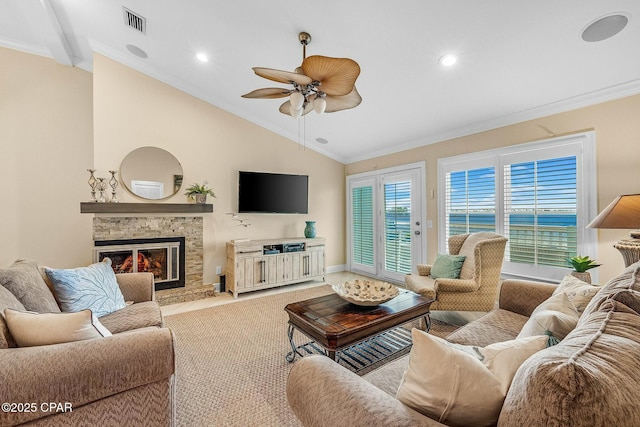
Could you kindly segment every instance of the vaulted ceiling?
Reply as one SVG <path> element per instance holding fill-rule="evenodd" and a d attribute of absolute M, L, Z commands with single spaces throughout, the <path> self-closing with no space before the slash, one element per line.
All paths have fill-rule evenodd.
<path fill-rule="evenodd" d="M 337 160 L 347 163 L 639 93 L 640 89 L 640 0 L 513 0 L 413 0 L 387 1 L 379 0 L 319 1 L 299 0 L 243 1 L 151 0 L 10 0 L 0 2 L 0 45 L 53 58 L 59 63 L 91 70 L 95 51 Z M 312 112 L 299 121 L 277 111 L 283 99 L 245 99 L 240 96 L 254 89 L 279 85 L 256 76 L 251 69 L 257 66 L 293 71 L 302 61 L 302 49 L 297 35 L 304 30 L 313 36 L 306 54 L 353 58 L 362 69 L 356 86 L 364 101 L 356 108 L 318 116 Z M 589 42 L 582 39 L 583 30 L 598 18 L 613 14 L 621 15 L 629 21 L 620 32 L 605 40 Z M 123 7 L 146 19 L 144 34 L 125 24 Z M 452 67 L 443 67 L 438 60 L 447 53 L 455 53 L 459 59 Z M 196 59 L 197 53 L 208 55 L 208 63 Z"/>

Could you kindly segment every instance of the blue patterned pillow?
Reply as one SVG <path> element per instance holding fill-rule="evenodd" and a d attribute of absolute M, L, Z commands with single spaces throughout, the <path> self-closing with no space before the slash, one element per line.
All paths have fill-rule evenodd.
<path fill-rule="evenodd" d="M 124 299 L 116 280 L 115 274 L 111 267 L 111 260 L 105 257 L 105 261 L 85 267 L 70 269 L 45 269 L 46 273 L 53 285 L 62 312 L 75 312 L 90 309 L 95 316 L 100 317 L 126 307 Z"/>

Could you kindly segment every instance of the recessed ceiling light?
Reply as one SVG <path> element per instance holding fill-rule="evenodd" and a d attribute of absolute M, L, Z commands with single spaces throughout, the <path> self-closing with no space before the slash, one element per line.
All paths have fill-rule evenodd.
<path fill-rule="evenodd" d="M 131 44 L 127 44 L 126 47 L 130 52 L 136 56 L 137 56 L 144 59 L 148 57 L 147 53 L 137 46 Z"/>
<path fill-rule="evenodd" d="M 597 19 L 586 26 L 582 32 L 582 39 L 588 42 L 596 42 L 605 40 L 614 36 L 624 29 L 628 23 L 629 18 L 623 14 L 615 13 Z"/>
<path fill-rule="evenodd" d="M 443 66 L 448 67 L 453 66 L 457 61 L 457 56 L 453 54 L 447 54 L 440 57 L 440 58 L 438 62 Z"/>
<path fill-rule="evenodd" d="M 200 61 L 204 63 L 208 62 L 209 60 L 208 56 L 204 53 L 200 52 L 201 53 L 197 53 L 196 58 Z"/>
<path fill-rule="evenodd" d="M 328 144 L 328 140 L 324 138 L 320 137 L 318 138 L 316 138 L 316 142 L 320 143 L 321 144 Z"/>

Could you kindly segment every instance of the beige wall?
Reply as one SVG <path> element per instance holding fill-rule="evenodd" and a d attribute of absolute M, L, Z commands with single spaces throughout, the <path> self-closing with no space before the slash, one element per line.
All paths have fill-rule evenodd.
<path fill-rule="evenodd" d="M 73 267 L 91 262 L 91 216 L 79 214 L 79 202 L 88 195 L 87 172 L 93 162 L 92 75 L 80 69 L 58 65 L 49 59 L 12 50 L 0 48 L 0 137 L 0 256 L 0 266 L 8 266 L 18 258 L 36 260 L 42 264 L 57 267 Z"/>
<path fill-rule="evenodd" d="M 429 258 L 431 261 L 438 251 L 437 220 L 437 162 L 440 158 L 512 145 L 548 138 L 549 134 L 541 126 L 547 128 L 557 136 L 595 129 L 596 139 L 598 190 L 598 211 L 602 210 L 619 194 L 640 193 L 640 161 L 637 155 L 640 142 L 640 94 L 618 100 L 500 128 L 468 136 L 421 147 L 382 157 L 354 163 L 347 165 L 346 170 L 348 175 L 425 160 L 427 164 L 427 195 L 433 190 L 436 197 L 427 199 L 427 218 L 433 221 L 433 228 L 428 230 L 426 238 Z M 628 237 L 628 230 L 599 230 L 598 260 L 604 264 L 599 270 L 601 281 L 607 280 L 618 273 L 625 266 L 620 253 L 612 247 L 614 242 Z"/>

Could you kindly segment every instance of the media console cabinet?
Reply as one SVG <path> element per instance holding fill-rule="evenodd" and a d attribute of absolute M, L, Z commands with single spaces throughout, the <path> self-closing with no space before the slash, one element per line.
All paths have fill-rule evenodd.
<path fill-rule="evenodd" d="M 226 271 L 226 286 L 236 299 L 238 294 L 251 291 L 276 287 L 317 279 L 324 280 L 325 272 L 325 238 L 291 238 L 289 239 L 250 240 L 236 240 L 227 242 L 226 247 L 227 260 Z"/>

